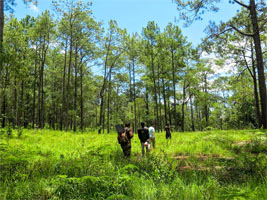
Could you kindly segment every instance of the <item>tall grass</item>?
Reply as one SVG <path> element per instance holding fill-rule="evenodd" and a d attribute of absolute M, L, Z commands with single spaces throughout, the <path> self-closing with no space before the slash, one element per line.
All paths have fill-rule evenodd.
<path fill-rule="evenodd" d="M 230 131 L 220 131 L 173 133 L 172 141 L 166 141 L 164 133 L 156 134 L 156 148 L 142 158 L 140 141 L 136 135 L 132 141 L 132 154 L 129 159 L 125 159 L 116 138 L 116 133 L 101 135 L 94 133 L 77 133 L 46 130 L 29 130 L 13 131 L 11 136 L 6 133 L 1 133 L 0 152 L 1 159 L 0 168 L 0 199 L 198 199 L 267 199 L 267 155 L 267 134 L 258 130 Z"/>

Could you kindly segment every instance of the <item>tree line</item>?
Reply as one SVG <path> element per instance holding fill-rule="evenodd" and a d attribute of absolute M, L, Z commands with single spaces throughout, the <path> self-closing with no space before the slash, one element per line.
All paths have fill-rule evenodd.
<path fill-rule="evenodd" d="M 258 19 L 259 31 L 254 30 L 252 21 L 247 20 L 251 13 L 243 8 L 231 21 L 219 25 L 211 24 L 207 29 L 208 35 L 198 47 L 194 47 L 182 33 L 180 28 L 170 22 L 162 31 L 154 21 L 149 21 L 140 34 L 128 34 L 126 29 L 121 29 L 115 20 L 111 20 L 106 29 L 101 23 L 96 21 L 91 10 L 91 4 L 75 0 L 53 1 L 54 12 L 46 11 L 37 17 L 27 16 L 20 21 L 11 14 L 5 15 L 4 22 L 1 26 L 0 83 L 0 118 L 2 127 L 49 128 L 63 130 L 74 130 L 97 129 L 100 133 L 109 132 L 114 129 L 114 125 L 130 121 L 135 132 L 141 121 L 156 124 L 156 130 L 161 131 L 166 123 L 170 123 L 174 131 L 202 130 L 214 128 L 222 129 L 237 128 L 253 128 L 266 127 L 265 109 L 266 99 L 266 91 L 264 71 L 265 66 L 267 41 L 265 25 L 266 17 L 264 12 L 258 12 Z M 255 43 L 256 32 L 260 37 L 261 58 L 257 58 L 259 45 Z M 232 72 L 219 74 L 217 70 L 229 65 Z M 259 2 L 257 9 L 266 9 L 266 4 Z M 186 6 L 181 3 L 177 2 L 177 6 Z M 248 32 L 255 33 L 248 37 Z M 205 53 L 210 56 L 205 58 Z"/>

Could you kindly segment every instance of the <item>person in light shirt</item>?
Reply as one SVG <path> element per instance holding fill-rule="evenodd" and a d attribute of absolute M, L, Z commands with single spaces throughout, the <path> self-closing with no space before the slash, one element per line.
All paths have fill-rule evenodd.
<path fill-rule="evenodd" d="M 155 128 L 153 127 L 155 127 L 153 123 L 149 128 L 149 133 L 150 145 L 151 143 L 154 149 L 155 147 Z"/>

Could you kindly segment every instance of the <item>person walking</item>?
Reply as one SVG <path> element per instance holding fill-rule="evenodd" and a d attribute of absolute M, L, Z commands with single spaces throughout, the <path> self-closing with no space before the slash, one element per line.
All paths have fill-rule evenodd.
<path fill-rule="evenodd" d="M 149 128 L 149 134 L 150 146 L 152 144 L 154 150 L 155 146 L 155 127 L 154 129 L 155 125 L 153 123 Z"/>
<path fill-rule="evenodd" d="M 146 153 L 148 153 L 148 146 L 149 132 L 147 127 L 145 127 L 145 123 L 143 122 L 141 122 L 141 128 L 138 129 L 138 136 L 141 143 L 142 155 L 143 156 L 144 156 L 145 150 L 144 150 L 146 146 Z"/>
<path fill-rule="evenodd" d="M 170 126 L 168 122 L 165 127 L 166 135 L 166 139 L 171 139 L 171 137 Z"/>
<path fill-rule="evenodd" d="M 125 157 L 129 157 L 131 154 L 131 140 L 133 137 L 133 133 L 130 127 L 130 123 L 126 123 L 128 124 L 125 124 L 125 127 L 123 131 L 119 132 L 118 133 L 118 141 L 121 146 L 122 149 Z"/>

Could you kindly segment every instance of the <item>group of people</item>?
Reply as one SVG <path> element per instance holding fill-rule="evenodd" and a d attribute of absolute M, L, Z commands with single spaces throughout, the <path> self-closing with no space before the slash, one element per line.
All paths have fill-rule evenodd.
<path fill-rule="evenodd" d="M 146 148 L 146 153 L 150 152 L 153 146 L 153 150 L 155 147 L 156 140 L 155 135 L 155 125 L 153 124 L 152 123 L 150 127 L 146 127 L 144 122 L 141 122 L 141 128 L 138 129 L 138 137 L 140 141 L 141 145 L 141 149 L 143 157 L 145 154 L 145 150 Z M 118 134 L 118 143 L 120 144 L 124 154 L 127 157 L 129 157 L 131 153 L 131 140 L 133 137 L 133 133 L 130 127 L 130 123 L 126 124 L 125 123 L 125 128 L 122 130 L 118 130 L 117 128 Z M 171 139 L 171 133 L 169 124 L 166 124 L 165 128 L 166 134 L 166 139 Z"/>

